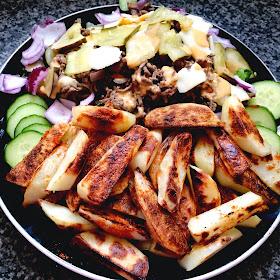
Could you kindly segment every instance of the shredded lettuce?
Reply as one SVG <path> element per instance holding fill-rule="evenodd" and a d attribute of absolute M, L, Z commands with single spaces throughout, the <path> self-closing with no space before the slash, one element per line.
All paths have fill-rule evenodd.
<path fill-rule="evenodd" d="M 247 69 L 242 69 L 240 67 L 236 73 L 236 75 L 244 81 L 247 82 L 249 80 L 253 73 L 251 70 Z"/>

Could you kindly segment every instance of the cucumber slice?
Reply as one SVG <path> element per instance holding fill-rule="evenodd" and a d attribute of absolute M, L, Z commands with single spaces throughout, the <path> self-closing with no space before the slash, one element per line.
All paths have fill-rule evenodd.
<path fill-rule="evenodd" d="M 35 103 L 42 106 L 46 109 L 48 108 L 48 106 L 44 99 L 37 95 L 25 94 L 16 99 L 10 106 L 8 109 L 6 115 L 8 120 L 13 113 L 14 113 L 17 108 L 25 104 L 30 103 Z"/>
<path fill-rule="evenodd" d="M 276 119 L 280 118 L 280 83 L 275 81 L 262 81 L 254 83 L 253 84 L 257 92 L 255 97 L 251 98 L 248 102 L 248 106 L 254 105 L 258 105 L 266 107 L 273 115 L 275 119 Z"/>
<path fill-rule="evenodd" d="M 266 107 L 260 106 L 251 106 L 245 108 L 249 114 L 254 123 L 261 126 L 266 127 L 274 131 L 275 133 L 277 130 L 277 126 L 273 115 Z"/>
<path fill-rule="evenodd" d="M 14 138 L 14 132 L 17 125 L 20 121 L 22 119 L 28 116 L 33 115 L 38 115 L 44 117 L 44 114 L 46 110 L 43 106 L 33 103 L 27 103 L 17 108 L 15 112 L 11 115 L 7 122 L 7 130 L 6 128 L 8 135 L 12 138 Z"/>
<path fill-rule="evenodd" d="M 31 131 L 36 131 L 43 134 L 48 130 L 49 130 L 51 126 L 40 124 L 34 123 L 36 124 L 31 124 L 31 125 L 23 129 L 22 132 Z"/>
<path fill-rule="evenodd" d="M 38 132 L 34 131 L 30 131 L 19 134 L 15 139 L 14 139 L 7 144 L 5 148 L 5 161 L 13 168 L 34 148 L 40 140 L 42 136 L 42 134 Z"/>
<path fill-rule="evenodd" d="M 51 126 L 51 125 L 44 117 L 36 115 L 31 115 L 26 117 L 21 120 L 20 121 L 17 125 L 15 129 L 14 135 L 15 137 L 23 131 L 24 129 L 25 128 L 33 124 L 40 124 L 44 125 Z"/>
<path fill-rule="evenodd" d="M 258 131 L 259 129 L 260 134 L 266 143 L 267 142 L 280 156 L 280 137 L 278 134 L 271 130 L 265 127 L 257 125 Z"/>

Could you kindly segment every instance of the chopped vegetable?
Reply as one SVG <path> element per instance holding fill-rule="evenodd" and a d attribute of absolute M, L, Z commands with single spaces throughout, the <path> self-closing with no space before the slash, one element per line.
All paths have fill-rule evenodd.
<path fill-rule="evenodd" d="M 44 115 L 45 117 L 50 123 L 55 124 L 59 122 L 64 122 L 68 123 L 70 120 L 72 115 L 72 111 L 67 108 L 63 105 L 57 100 L 54 101 L 54 102 L 48 109 L 45 113 Z"/>
<path fill-rule="evenodd" d="M 30 74 L 27 79 L 26 84 L 26 88 L 28 92 L 34 95 L 36 95 L 38 88 L 40 84 L 46 77 L 49 70 L 44 67 L 38 67 L 40 68 L 35 68 Z"/>
<path fill-rule="evenodd" d="M 121 17 L 120 10 L 118 7 L 117 9 L 110 14 L 110 15 L 102 13 L 95 13 L 95 16 L 100 23 L 104 25 L 111 23 L 120 19 Z"/>
<path fill-rule="evenodd" d="M 0 74 L 0 91 L 11 94 L 19 93 L 20 92 L 22 87 L 25 85 L 27 78 L 23 77 L 20 77 L 16 75 L 4 74 Z"/>
<path fill-rule="evenodd" d="M 213 37 L 214 43 L 219 43 L 225 48 L 230 48 L 235 49 L 237 48 L 233 45 L 231 43 L 229 39 L 225 39 L 218 36 L 213 33 L 210 35 Z"/>
<path fill-rule="evenodd" d="M 256 93 L 256 90 L 254 86 L 253 85 L 246 82 L 239 77 L 240 76 L 234 75 L 234 78 L 240 87 L 244 88 L 246 90 L 250 91 L 252 93 Z"/>
<path fill-rule="evenodd" d="M 237 76 L 241 79 L 246 82 L 250 79 L 253 74 L 253 72 L 251 70 L 247 69 L 241 69 L 240 67 L 236 73 Z"/>
<path fill-rule="evenodd" d="M 35 35 L 34 40 L 30 47 L 22 53 L 22 57 L 21 62 L 23 65 L 28 65 L 33 63 L 39 60 L 43 55 L 45 51 L 44 42 L 43 38 L 40 36 L 36 36 Z"/>
<path fill-rule="evenodd" d="M 81 101 L 80 100 L 80 105 L 87 105 L 91 104 L 94 100 L 95 96 L 92 92 L 87 98 Z"/>

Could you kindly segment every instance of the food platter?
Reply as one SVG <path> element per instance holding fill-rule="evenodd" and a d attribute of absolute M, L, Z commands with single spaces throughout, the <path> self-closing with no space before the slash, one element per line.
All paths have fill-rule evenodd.
<path fill-rule="evenodd" d="M 87 277 L 94 279 L 105 279 L 117 277 L 113 273 L 105 269 L 93 261 L 87 259 L 81 254 L 75 251 L 69 246 L 70 238 L 55 227 L 41 212 L 37 211 L 32 207 L 24 210 L 21 205 L 22 195 L 18 187 L 3 181 L 3 186 L 1 189 L 1 199 L 0 203 L 2 208 L 8 217 L 20 232 L 36 247 L 42 252 L 55 261 L 69 269 Z M 176 262 L 161 258 L 149 256 L 150 262 L 150 270 L 149 279 L 171 279 L 171 274 L 173 279 L 204 279 L 212 277 L 221 273 L 236 265 L 255 251 L 269 236 L 279 223 L 280 218 L 279 216 L 274 220 L 269 220 L 263 219 L 263 223 L 259 226 L 257 232 L 253 232 L 249 230 L 250 240 L 243 238 L 235 244 L 223 250 L 223 254 L 217 255 L 214 259 L 209 261 L 194 271 L 187 273 L 179 267 Z M 247 48 L 239 41 L 229 34 L 223 31 L 223 37 L 230 38 L 237 48 L 250 63 L 253 69 L 258 69 L 258 80 L 269 80 L 274 79 L 273 75 L 259 59 Z M 73 14 L 61 19 L 65 22 L 68 28 L 76 18 L 82 18 L 83 23 L 92 20 L 92 16 L 93 12 L 101 12 L 108 13 L 115 9 L 115 6 L 108 6 L 87 10 Z M 27 41 L 17 50 L 7 62 L 2 69 L 3 73 L 16 74 L 21 74 L 21 66 L 19 63 L 21 57 L 21 53 L 31 42 Z M 10 168 L 3 161 L 3 149 L 8 140 L 8 136 L 5 133 L 1 139 L 1 166 L 3 167 L 1 171 L 1 181 Z M 5 112 L 15 96 L 5 95 L 2 100 L 1 105 L 1 113 Z M 1 128 L 5 130 L 5 118 Z M 157 267 L 161 267 L 160 271 Z M 4 113 L 1 118 L 5 116 Z M 61 258 L 62 254 L 64 259 Z"/>

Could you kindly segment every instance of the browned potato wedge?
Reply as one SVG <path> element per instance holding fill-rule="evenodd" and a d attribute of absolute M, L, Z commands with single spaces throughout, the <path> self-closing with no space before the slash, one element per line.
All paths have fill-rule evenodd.
<path fill-rule="evenodd" d="M 112 135 L 108 136 L 106 136 L 95 149 L 88 153 L 86 160 L 81 172 L 80 173 L 78 179 L 79 181 L 87 175 L 87 174 L 96 164 L 103 156 L 108 150 L 112 148 L 117 141 L 121 138 L 120 136 Z"/>
<path fill-rule="evenodd" d="M 162 131 L 157 129 L 158 130 L 153 130 L 148 132 L 145 139 L 140 147 L 138 151 L 134 156 L 130 163 L 129 162 L 129 167 L 133 170 L 134 170 L 138 167 L 145 173 L 149 168 L 154 159 L 160 145 L 162 141 Z"/>
<path fill-rule="evenodd" d="M 62 200 L 65 199 L 65 198 L 67 191 L 62 191 L 60 192 L 52 192 L 45 197 L 44 200 L 44 201 L 52 203 L 57 204 Z"/>
<path fill-rule="evenodd" d="M 183 103 L 181 104 L 176 104 L 164 107 L 154 109 L 147 114 L 145 118 L 145 124 L 147 127 L 158 128 L 165 128 L 188 127 L 223 127 L 222 123 L 220 120 L 208 106 L 192 103 Z"/>
<path fill-rule="evenodd" d="M 143 214 L 139 208 L 134 204 L 130 195 L 129 190 L 126 190 L 122 193 L 114 197 L 114 200 L 109 203 L 108 207 L 113 209 L 119 212 L 143 219 L 144 218 Z"/>
<path fill-rule="evenodd" d="M 163 257 L 171 258 L 175 258 L 178 256 L 175 253 L 163 247 L 158 243 L 154 240 L 153 240 L 149 249 L 149 251 L 156 255 Z"/>
<path fill-rule="evenodd" d="M 255 216 L 252 216 L 246 220 L 242 222 L 237 224 L 238 227 L 245 227 L 252 228 L 256 228 L 258 224 L 262 221 L 257 215 L 253 215 Z"/>
<path fill-rule="evenodd" d="M 157 175 L 158 189 L 158 202 L 161 206 L 165 208 L 170 212 L 174 212 L 178 208 L 181 197 L 181 193 L 183 188 L 184 181 L 186 176 L 190 153 L 192 146 L 192 135 L 188 132 L 184 132 L 177 135 L 173 140 L 159 167 Z"/>
<path fill-rule="evenodd" d="M 114 186 L 111 193 L 110 192 L 110 196 L 114 196 L 120 194 L 127 188 L 128 188 L 129 180 L 131 176 L 130 170 L 126 169 L 123 174 L 122 174 L 120 178 Z"/>
<path fill-rule="evenodd" d="M 241 101 L 237 97 L 233 95 L 231 96 L 223 103 L 221 119 L 225 124 L 224 128 L 229 134 L 240 148 L 245 151 L 262 157 L 267 155 L 271 153 L 271 148 L 265 143 L 258 130 L 255 123 L 252 120 L 249 114 L 244 107 Z"/>
<path fill-rule="evenodd" d="M 191 251 L 178 261 L 181 267 L 182 267 L 188 271 L 192 270 L 213 256 L 232 242 L 236 240 L 242 236 L 242 234 L 238 229 L 234 228 L 230 229 L 225 232 L 220 236 L 212 241 L 211 241 L 206 244 L 196 244 L 192 247 Z"/>
<path fill-rule="evenodd" d="M 66 154 L 52 179 L 50 181 L 46 189 L 46 190 L 51 191 L 61 191 L 68 190 L 72 187 L 76 180 L 80 172 L 84 162 L 86 158 L 88 147 L 88 142 L 89 142 L 87 134 L 82 130 L 80 130 L 72 142 L 67 151 Z"/>
<path fill-rule="evenodd" d="M 210 240 L 218 236 L 223 233 L 227 230 L 234 227 L 239 223 L 244 221 L 250 217 L 257 212 L 261 212 L 268 209 L 262 197 L 252 192 L 247 192 L 247 193 L 228 202 L 192 218 L 189 222 L 188 226 L 192 236 L 194 240 L 198 243 Z"/>
<path fill-rule="evenodd" d="M 124 111 L 115 109 L 111 109 L 106 107 L 95 106 L 83 105 L 74 106 L 72 110 L 72 117 L 71 124 L 79 127 L 83 129 L 90 130 L 100 131 L 114 133 L 119 133 L 127 131 L 131 127 L 136 124 L 136 118 L 134 114 Z"/>
<path fill-rule="evenodd" d="M 188 251 L 189 247 L 186 239 L 184 234 L 176 223 L 171 214 L 159 205 L 157 195 L 153 189 L 151 184 L 141 171 L 140 169 L 136 169 L 134 172 L 135 187 L 137 198 L 140 205 L 143 213 L 146 219 L 147 225 L 153 238 L 162 246 L 178 255 L 182 255 Z"/>
<path fill-rule="evenodd" d="M 200 169 L 196 167 L 191 165 L 190 168 L 190 172 L 192 180 L 192 184 L 197 204 L 197 214 L 200 214 L 218 206 L 221 205 L 221 197 L 216 183 L 207 173 Z"/>
<path fill-rule="evenodd" d="M 254 155 L 248 155 L 249 158 L 251 162 L 251 168 L 258 176 L 268 187 L 279 195 L 280 195 L 280 160 L 279 155 L 275 152 L 272 153 L 272 154 L 265 157 L 261 157 Z"/>
<path fill-rule="evenodd" d="M 226 167 L 228 171 L 229 174 L 234 177 L 241 175 L 246 170 L 250 168 L 250 164 L 247 158 L 243 152 L 231 138 L 222 130 L 220 130 L 208 129 L 207 132 L 214 144 L 219 153 L 221 159 L 223 163 Z"/>
<path fill-rule="evenodd" d="M 77 186 L 78 193 L 82 199 L 96 205 L 102 204 L 109 196 L 114 186 L 119 179 L 121 175 L 124 171 L 130 161 L 141 145 L 147 133 L 147 129 L 139 125 L 135 125 L 109 150 L 105 154 L 98 162 L 82 180 Z"/>
<path fill-rule="evenodd" d="M 79 210 L 79 214 L 86 219 L 92 222 L 105 231 L 110 234 L 123 238 L 138 240 L 147 240 L 151 239 L 150 235 L 146 227 L 145 221 L 141 219 L 132 217 L 113 210 L 108 209 L 104 208 L 98 208 L 91 206 L 81 206 Z"/>
<path fill-rule="evenodd" d="M 39 203 L 41 207 L 44 212 L 59 228 L 64 229 L 73 229 L 77 231 L 82 231 L 95 230 L 97 227 L 92 223 L 82 217 L 76 212 L 75 213 L 71 212 L 68 208 L 60 205 L 48 202 L 43 200 L 39 200 Z"/>
<path fill-rule="evenodd" d="M 94 251 L 110 261 L 124 270 L 136 276 L 141 278 L 145 278 L 148 272 L 149 266 L 147 257 L 138 249 L 133 245 L 126 240 L 118 237 L 113 236 L 101 231 L 97 231 L 95 232 L 84 232 L 76 235 L 73 239 L 73 243 L 78 245 L 83 248 L 88 248 Z"/>
<path fill-rule="evenodd" d="M 36 170 L 28 185 L 24 195 L 24 199 L 23 204 L 24 207 L 28 205 L 36 203 L 40 199 L 45 197 L 51 192 L 45 190 L 50 181 L 56 172 L 61 162 L 66 154 L 68 147 L 65 143 L 55 149 L 43 162 Z"/>
<path fill-rule="evenodd" d="M 19 163 L 6 175 L 6 179 L 10 182 L 14 183 L 23 187 L 26 187 L 29 183 L 38 166 L 48 157 L 56 146 L 60 143 L 61 139 L 66 132 L 69 128 L 69 124 L 65 123 L 57 123 L 46 133 L 44 135 L 41 139 L 39 143 L 33 148 L 23 160 Z"/>
<path fill-rule="evenodd" d="M 214 146 L 210 139 L 206 135 L 202 134 L 203 135 L 200 135 L 194 147 L 192 154 L 192 159 L 193 161 L 196 166 L 204 171 L 212 177 L 214 173 L 215 166 L 214 161 Z"/>
<path fill-rule="evenodd" d="M 221 200 L 221 204 L 223 204 L 229 201 L 238 197 L 238 196 L 234 191 L 227 187 L 224 187 L 220 185 L 217 185 L 218 189 L 220 193 Z"/>
<path fill-rule="evenodd" d="M 77 192 L 77 190 L 76 186 L 74 186 L 67 192 L 65 200 L 67 205 L 69 209 L 73 212 L 77 211 L 81 202 L 81 199 Z"/>
<path fill-rule="evenodd" d="M 151 165 L 149 169 L 149 175 L 154 188 L 157 189 L 158 189 L 157 180 L 157 175 L 159 167 L 161 163 L 171 144 L 171 143 L 177 134 L 176 132 L 173 132 L 165 138 L 165 139 L 160 146 Z"/>

